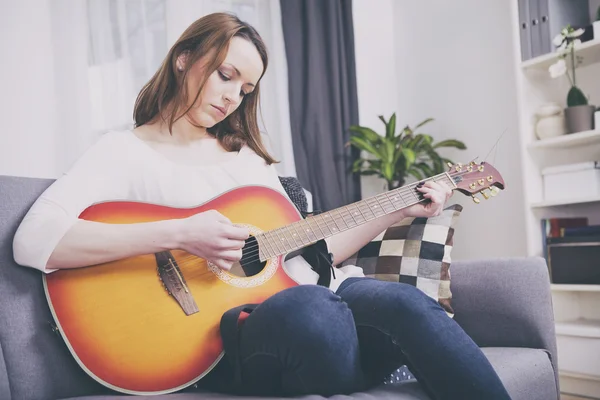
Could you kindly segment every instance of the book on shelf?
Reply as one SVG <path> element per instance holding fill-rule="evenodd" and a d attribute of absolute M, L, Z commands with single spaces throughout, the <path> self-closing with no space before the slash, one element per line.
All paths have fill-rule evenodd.
<path fill-rule="evenodd" d="M 600 258 L 600 225 L 589 225 L 587 218 L 549 218 L 542 220 L 543 252 L 548 267 L 551 282 L 555 284 L 600 284 L 600 270 L 597 265 Z"/>
<path fill-rule="evenodd" d="M 547 245 L 555 238 L 559 238 L 563 237 L 566 228 L 580 228 L 588 226 L 588 217 L 574 217 L 572 218 L 549 218 L 541 219 L 542 239 L 542 247 L 543 255 L 548 263 L 548 258 Z"/>

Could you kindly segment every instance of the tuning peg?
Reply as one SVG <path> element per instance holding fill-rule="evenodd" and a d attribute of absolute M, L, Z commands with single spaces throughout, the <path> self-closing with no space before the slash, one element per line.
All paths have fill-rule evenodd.
<path fill-rule="evenodd" d="M 453 168 L 453 164 L 451 162 L 447 162 L 447 166 L 451 169 Z"/>
<path fill-rule="evenodd" d="M 500 190 L 495 186 L 494 186 L 490 189 L 491 195 L 492 196 L 496 196 L 498 194 Z"/>
<path fill-rule="evenodd" d="M 476 197 L 474 196 L 476 195 L 472 195 L 473 202 L 477 204 L 481 203 L 480 202 L 480 199 Z"/>
<path fill-rule="evenodd" d="M 481 192 L 482 195 L 486 200 L 490 198 L 490 194 L 488 194 L 485 190 L 485 189 L 482 191 Z"/>

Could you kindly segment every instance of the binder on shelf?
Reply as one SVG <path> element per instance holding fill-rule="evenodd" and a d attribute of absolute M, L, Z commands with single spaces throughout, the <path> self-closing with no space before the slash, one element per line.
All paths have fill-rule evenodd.
<path fill-rule="evenodd" d="M 589 25 L 591 20 L 589 6 L 589 0 L 518 0 L 519 23 L 520 39 L 522 61 L 550 53 L 555 51 L 552 41 L 555 36 L 560 33 L 561 29 L 569 24 L 575 28 L 583 28 Z"/>

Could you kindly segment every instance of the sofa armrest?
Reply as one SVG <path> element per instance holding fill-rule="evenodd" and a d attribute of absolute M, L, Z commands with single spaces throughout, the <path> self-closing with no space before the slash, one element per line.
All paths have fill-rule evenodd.
<path fill-rule="evenodd" d="M 557 355 L 554 318 L 548 269 L 545 260 L 539 257 L 523 257 L 482 260 L 456 261 L 451 264 L 451 276 L 452 304 L 455 313 L 455 319 L 480 347 L 524 347 L 548 350 L 557 380 Z"/>

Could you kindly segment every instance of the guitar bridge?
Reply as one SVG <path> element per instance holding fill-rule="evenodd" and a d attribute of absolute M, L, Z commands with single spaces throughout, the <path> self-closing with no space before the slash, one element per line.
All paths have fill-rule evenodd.
<path fill-rule="evenodd" d="M 176 300 L 187 316 L 199 312 L 198 307 L 188 287 L 184 277 L 171 252 L 166 251 L 164 252 L 155 253 L 155 256 L 157 264 L 157 271 L 160 279 L 167 292 Z"/>

